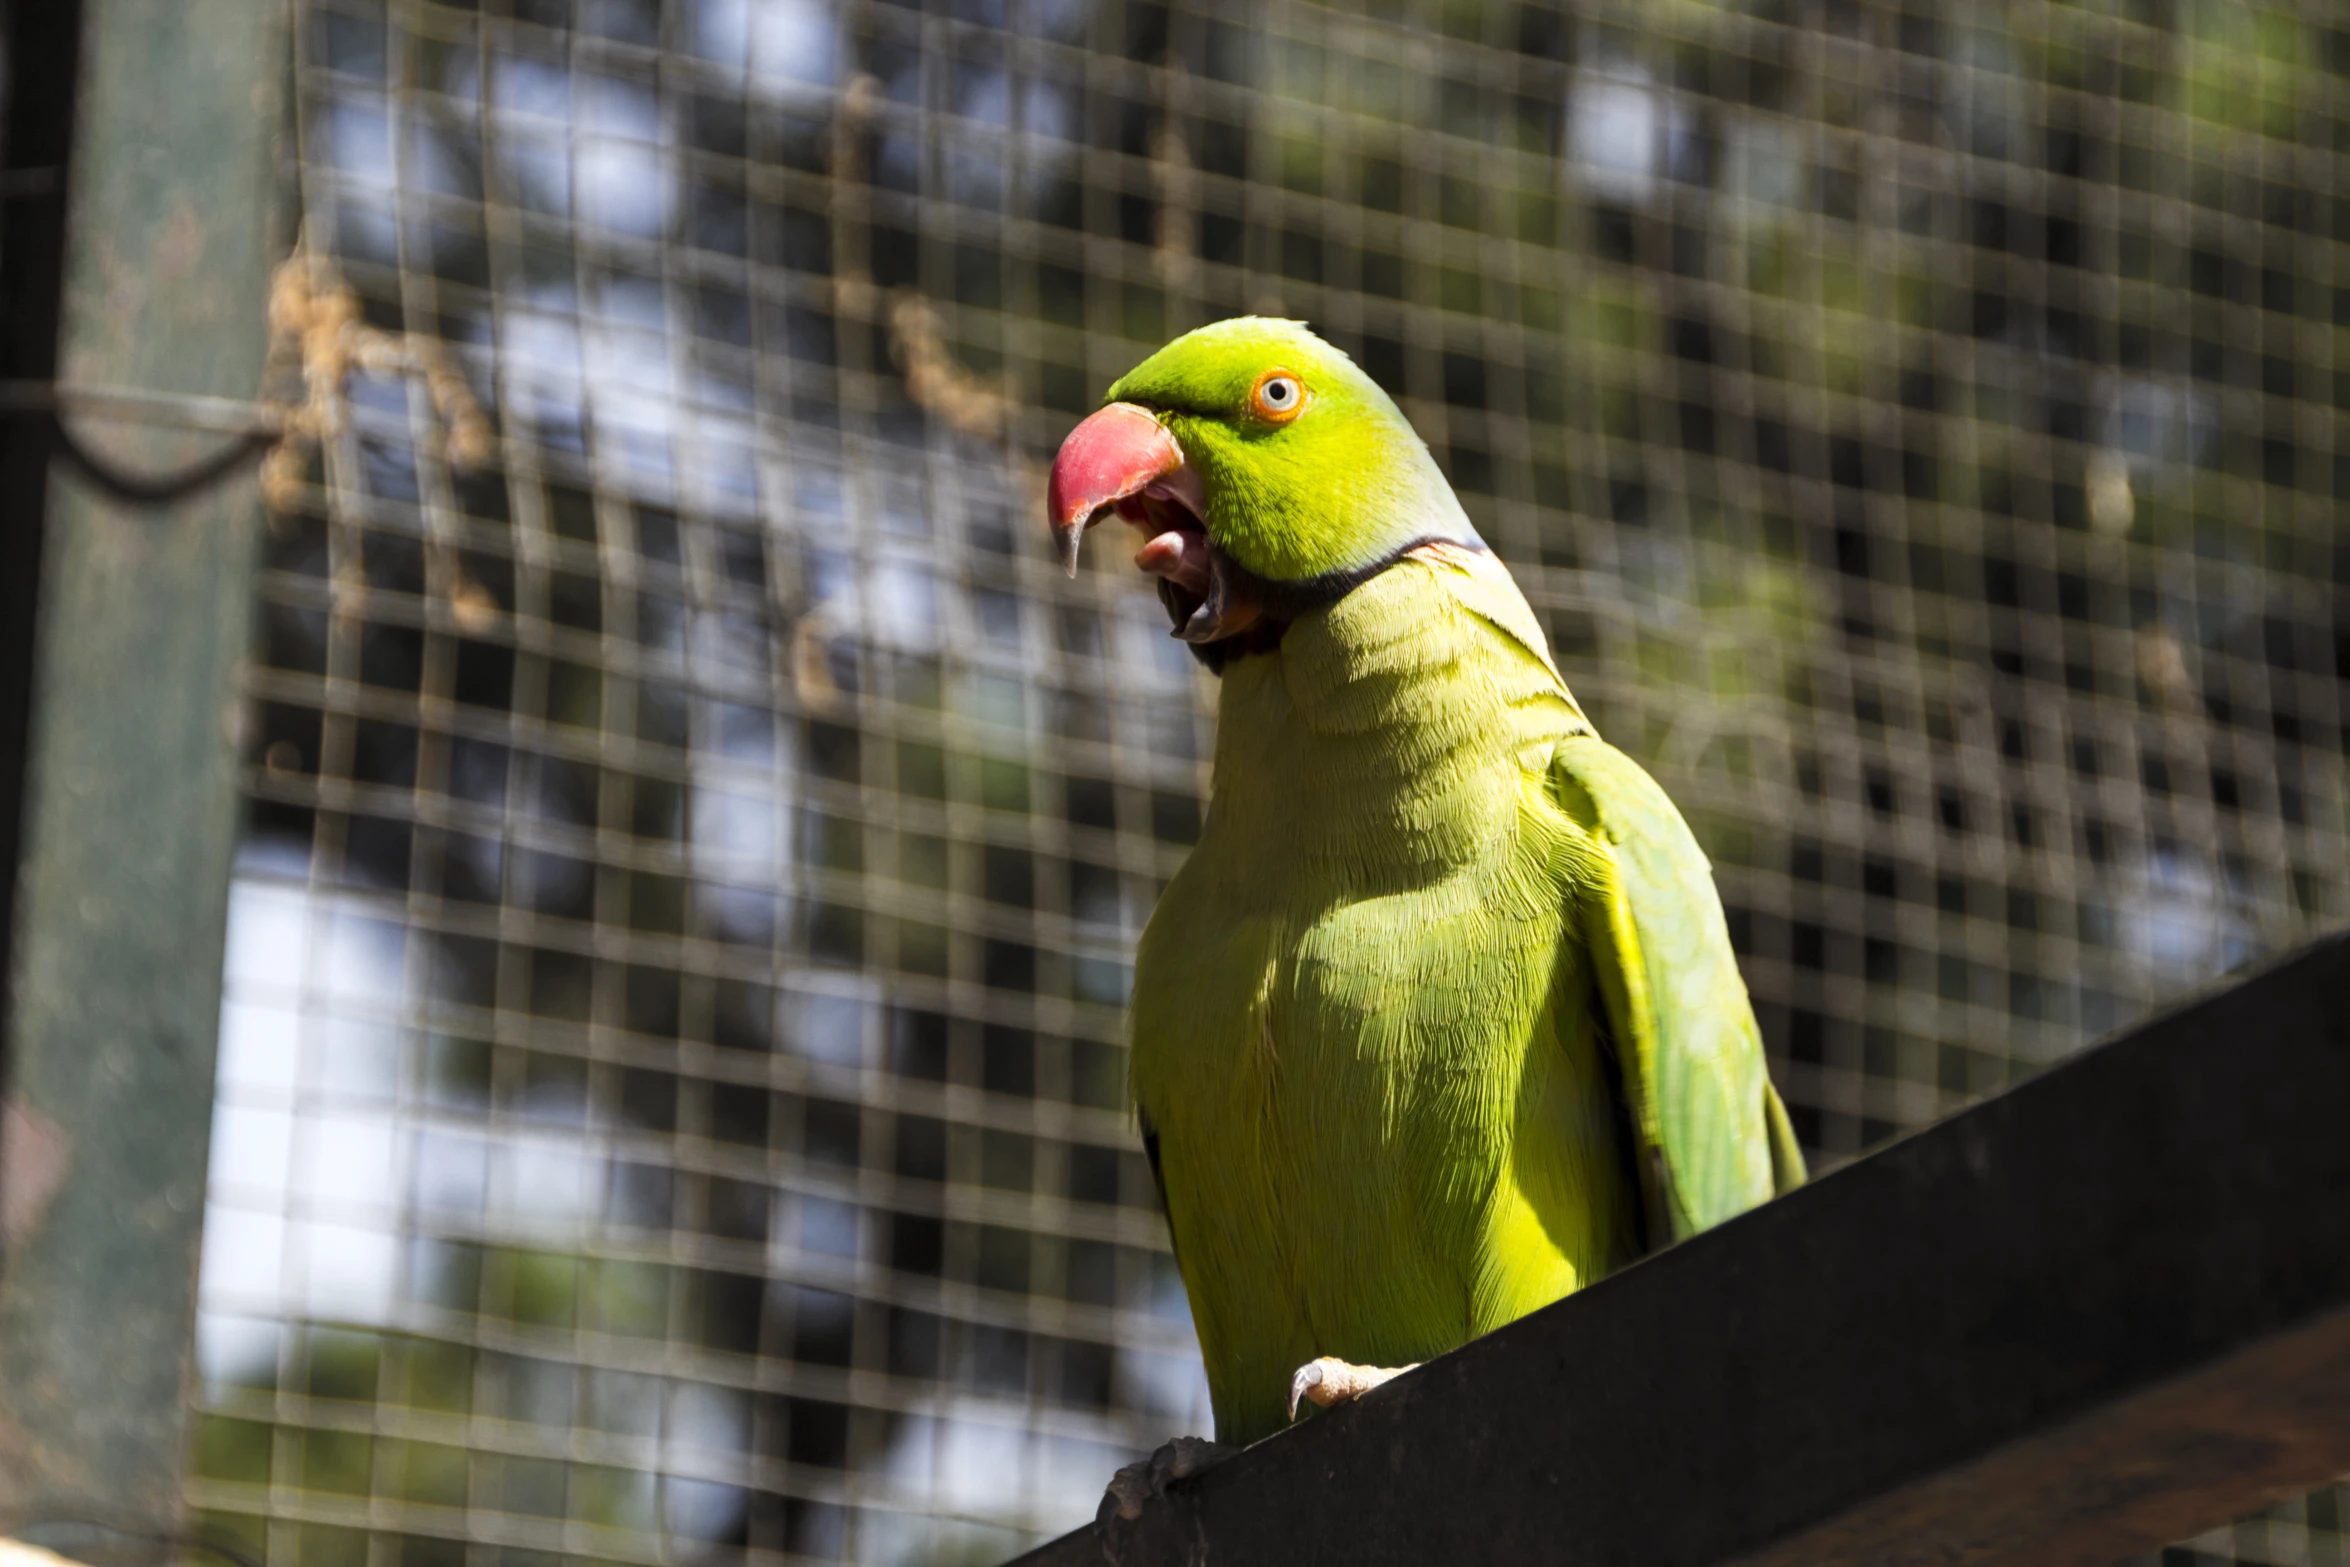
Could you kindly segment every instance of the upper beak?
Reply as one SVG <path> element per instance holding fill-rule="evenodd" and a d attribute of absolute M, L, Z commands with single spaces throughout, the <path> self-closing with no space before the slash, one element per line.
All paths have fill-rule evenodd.
<path fill-rule="evenodd" d="M 1083 534 L 1102 512 L 1185 469 L 1180 445 L 1150 412 L 1134 404 L 1112 403 L 1086 418 L 1064 440 L 1051 471 L 1048 489 L 1049 521 L 1066 571 L 1074 577 Z"/>

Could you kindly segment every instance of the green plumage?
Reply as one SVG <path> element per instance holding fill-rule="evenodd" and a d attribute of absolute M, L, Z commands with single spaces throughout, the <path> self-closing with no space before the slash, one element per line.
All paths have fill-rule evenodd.
<path fill-rule="evenodd" d="M 1178 341 L 1112 392 L 1156 410 L 1204 473 L 1209 535 L 1270 579 L 1292 581 L 1386 565 L 1292 618 L 1276 644 L 1226 665 L 1210 807 L 1199 843 L 1158 903 L 1136 959 L 1131 1089 L 1153 1153 L 1210 1380 L 1219 1440 L 1249 1442 L 1281 1427 L 1291 1372 L 1317 1355 L 1388 1366 L 1430 1358 L 1590 1282 L 1654 1246 L 1718 1222 L 1801 1180 L 1801 1159 L 1772 1088 L 1707 863 L 1669 800 L 1634 762 L 1596 737 L 1553 665 L 1534 617 L 1499 562 L 1481 548 L 1401 414 L 1345 358 L 1289 323 L 1238 322 Z M 1228 395 L 1274 361 L 1303 376 L 1316 399 L 1292 425 L 1253 429 Z"/>

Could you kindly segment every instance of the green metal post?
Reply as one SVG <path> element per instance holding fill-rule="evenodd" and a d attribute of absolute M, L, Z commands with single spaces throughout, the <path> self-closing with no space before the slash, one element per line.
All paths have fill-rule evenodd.
<path fill-rule="evenodd" d="M 232 735 L 237 665 L 247 648 L 258 503 L 249 464 L 224 482 L 168 505 L 136 506 L 106 498 L 61 464 L 49 474 L 23 824 L 7 1001 L 8 1093 L 0 1143 L 0 1521 L 73 1513 L 149 1530 L 170 1527 L 178 1512 L 194 1285 L 208 1144 L 225 902 L 237 813 Z M 266 351 L 265 303 L 286 74 L 285 9 L 273 0 L 85 0 L 58 362 L 64 383 L 252 398 Z M 220 440 L 137 422 L 67 413 L 86 443 L 132 469 L 169 471 Z"/>

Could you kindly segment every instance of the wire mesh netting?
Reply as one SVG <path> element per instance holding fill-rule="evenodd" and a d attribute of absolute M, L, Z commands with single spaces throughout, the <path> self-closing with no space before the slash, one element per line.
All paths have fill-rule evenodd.
<path fill-rule="evenodd" d="M 298 15 L 299 188 L 310 252 L 387 338 L 449 355 L 497 431 L 469 452 L 424 379 L 358 374 L 347 421 L 275 517 L 261 595 L 202 1285 L 196 1508 L 276 1564 L 986 1560 L 1087 1517 L 1112 1466 L 1208 1419 L 1180 1287 L 1121 1098 L 1131 943 L 1198 824 L 1214 694 L 1112 543 L 1063 581 L 1040 526 L 1043 462 L 1113 377 L 1185 327 L 1248 310 L 1307 318 L 1395 392 L 1538 609 L 1582 703 L 1681 803 L 1713 857 L 1780 1082 L 1814 1162 L 1828 1166 L 2029 1072 L 2183 991 L 2350 914 L 2339 682 L 2350 555 L 2335 543 L 2350 277 L 2338 278 L 2350 41 L 2317 7 L 1496 4 L 1368 0 L 1359 9 L 1117 0 L 509 0 L 503 7 L 309 0 Z M 2342 1560 L 2331 1491 L 2169 1552 L 2168 1561 Z"/>

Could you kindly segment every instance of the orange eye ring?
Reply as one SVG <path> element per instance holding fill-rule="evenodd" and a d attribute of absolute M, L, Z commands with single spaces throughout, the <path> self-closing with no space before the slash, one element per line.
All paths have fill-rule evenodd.
<path fill-rule="evenodd" d="M 1249 401 L 1252 412 L 1259 418 L 1275 425 L 1285 425 L 1295 420 L 1303 410 L 1309 399 L 1304 383 L 1296 374 L 1284 368 L 1274 367 L 1263 372 L 1252 385 Z"/>

